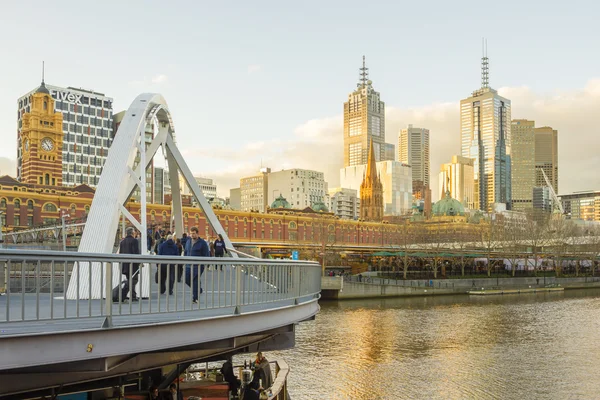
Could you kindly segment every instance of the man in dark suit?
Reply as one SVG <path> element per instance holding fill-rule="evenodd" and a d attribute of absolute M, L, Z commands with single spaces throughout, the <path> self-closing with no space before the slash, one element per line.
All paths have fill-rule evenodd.
<path fill-rule="evenodd" d="M 138 282 L 139 274 L 135 273 L 139 270 L 139 263 L 122 263 L 122 274 L 126 276 L 129 283 L 129 289 L 132 301 L 138 301 L 137 296 L 135 291 L 135 287 Z M 119 249 L 119 254 L 140 254 L 140 249 L 138 240 L 134 236 L 134 227 L 129 227 L 126 231 L 126 237 L 120 242 Z"/>

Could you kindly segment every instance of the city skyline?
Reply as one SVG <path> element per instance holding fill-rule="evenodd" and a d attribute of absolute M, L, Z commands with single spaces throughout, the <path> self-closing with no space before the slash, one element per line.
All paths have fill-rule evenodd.
<path fill-rule="evenodd" d="M 164 94 L 173 112 L 179 142 L 195 174 L 215 178 L 221 197 L 243 177 L 257 173 L 261 160 L 275 171 L 286 168 L 305 168 L 323 171 L 330 187 L 337 186 L 337 177 L 342 160 L 343 120 L 341 110 L 344 96 L 355 88 L 357 66 L 363 53 L 367 56 L 372 78 L 386 105 L 386 142 L 394 143 L 400 128 L 410 124 L 426 127 L 431 131 L 431 167 L 434 172 L 453 154 L 459 154 L 459 101 L 479 83 L 480 37 L 475 37 L 460 25 L 460 18 L 468 18 L 470 11 L 455 21 L 456 29 L 445 37 L 438 36 L 439 28 L 421 37 L 397 43 L 392 37 L 393 28 L 385 24 L 377 31 L 386 37 L 380 45 L 361 38 L 349 46 L 323 30 L 340 9 L 329 5 L 307 21 L 323 36 L 319 44 L 315 33 L 305 32 L 296 23 L 285 29 L 295 15 L 294 10 L 278 6 L 265 15 L 242 6 L 235 10 L 215 6 L 201 10 L 200 22 L 230 14 L 219 27 L 214 21 L 198 28 L 212 39 L 198 44 L 202 56 L 192 56 L 186 48 L 200 33 L 184 38 L 176 27 L 169 25 L 164 40 L 174 42 L 181 37 L 183 44 L 170 46 L 170 54 L 154 63 L 148 61 L 146 51 L 131 48 L 128 41 L 130 33 L 123 25 L 134 8 L 129 4 L 121 8 L 123 16 L 111 12 L 110 2 L 104 10 L 94 10 L 95 17 L 115 20 L 110 29 L 102 28 L 103 40 L 115 43 L 112 56 L 99 61 L 96 46 L 86 49 L 84 37 L 75 34 L 66 49 L 78 47 L 78 58 L 65 57 L 52 46 L 32 40 L 43 32 L 38 25 L 19 35 L 11 35 L 30 18 L 60 20 L 57 10 L 32 8 L 25 13 L 20 6 L 9 5 L 1 18 L 0 30 L 9 62 L 1 66 L 0 131 L 6 143 L 16 143 L 15 100 L 39 83 L 42 59 L 47 63 L 46 81 L 52 85 L 90 88 L 115 98 L 114 112 L 126 109 L 138 93 L 151 90 Z M 593 151 L 600 143 L 591 116 L 600 104 L 600 81 L 596 72 L 600 66 L 598 57 L 569 44 L 574 37 L 581 36 L 581 46 L 594 41 L 585 31 L 585 16 L 563 13 L 546 5 L 538 20 L 567 22 L 577 17 L 577 26 L 565 37 L 563 31 L 545 33 L 543 38 L 522 30 L 517 34 L 524 35 L 528 45 L 514 45 L 515 32 L 509 32 L 507 36 L 482 34 L 489 38 L 490 81 L 500 94 L 512 100 L 513 117 L 530 119 L 559 130 L 560 194 L 597 188 L 600 182 L 592 171 L 600 158 Z M 92 7 L 75 5 L 70 13 L 74 21 L 86 20 Z M 419 62 L 416 67 L 398 61 L 405 52 L 414 53 Z M 16 146 L 5 146 L 0 152 L 0 156 L 16 160 Z M 430 17 L 432 25 L 443 20 L 443 6 Z M 147 19 L 158 16 L 149 6 L 141 15 Z M 0 165 L 0 172 L 15 176 L 16 170 Z M 492 29 L 502 21 L 483 16 Z M 272 32 L 281 28 L 284 37 L 274 38 Z M 249 36 L 238 47 L 240 31 Z M 533 46 L 539 57 L 525 57 Z M 341 29 L 347 24 L 336 19 L 335 26 Z M 256 32 L 245 32 L 251 27 L 262 25 Z M 435 173 L 430 187 L 438 188 Z M 557 52 L 551 65 L 544 61 Z M 344 10 L 344 15 L 349 16 L 358 11 Z M 167 15 L 182 11 L 175 6 Z M 432 63 L 436 59 L 444 60 L 442 65 Z M 199 141 L 197 132 L 206 132 Z M 426 10 L 411 5 L 422 14 Z M 321 152 L 313 151 L 318 142 Z M 224 147 L 222 142 L 223 135 L 228 139 Z M 152 33 L 149 26 L 141 32 Z M 339 50 L 329 54 L 331 47 Z"/>

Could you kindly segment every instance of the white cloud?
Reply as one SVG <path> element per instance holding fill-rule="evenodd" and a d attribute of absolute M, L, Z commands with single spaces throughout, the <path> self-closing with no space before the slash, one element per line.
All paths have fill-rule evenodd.
<path fill-rule="evenodd" d="M 150 78 L 144 77 L 141 79 L 129 81 L 127 85 L 134 87 L 146 87 L 152 85 L 160 85 L 164 84 L 168 82 L 168 76 L 164 74 L 157 74 Z"/>
<path fill-rule="evenodd" d="M 168 78 L 167 77 L 166 75 L 162 74 L 158 74 L 153 77 L 151 81 L 154 84 L 161 84 L 166 82 Z"/>
<path fill-rule="evenodd" d="M 247 66 L 247 70 L 248 74 L 251 74 L 259 72 L 262 70 L 262 66 L 258 64 L 251 64 Z"/>

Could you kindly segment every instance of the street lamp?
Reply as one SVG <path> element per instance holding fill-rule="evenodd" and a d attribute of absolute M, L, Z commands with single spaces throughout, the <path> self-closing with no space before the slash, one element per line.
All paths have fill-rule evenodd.
<path fill-rule="evenodd" d="M 63 251 L 66 251 L 66 231 L 65 218 L 67 218 L 71 216 L 64 210 L 63 209 L 61 213 L 62 229 L 62 235 L 63 247 Z"/>

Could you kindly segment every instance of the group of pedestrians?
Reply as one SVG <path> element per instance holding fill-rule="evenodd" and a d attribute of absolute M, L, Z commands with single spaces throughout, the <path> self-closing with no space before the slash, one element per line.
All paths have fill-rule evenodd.
<path fill-rule="evenodd" d="M 149 229 L 147 241 L 147 247 L 149 251 L 160 256 L 222 257 L 228 252 L 222 235 L 218 233 L 218 238 L 211 244 L 200 237 L 198 228 L 194 226 L 190 230 L 189 237 L 185 232 L 180 239 L 165 231 Z M 199 284 L 199 280 L 206 267 L 202 264 L 185 264 L 185 273 L 183 263 L 172 264 L 162 263 L 158 266 L 155 276 L 155 282 L 159 285 L 160 295 L 164 294 L 168 291 L 168 295 L 173 295 L 173 289 L 176 278 L 179 283 L 184 278 L 186 284 L 192 288 L 192 303 L 198 303 L 198 297 L 203 291 Z M 135 289 L 139 278 L 139 263 L 123 263 L 121 272 L 127 278 L 126 283 L 132 286 L 123 287 L 124 295 L 120 297 L 125 300 L 127 291 L 129 291 L 133 302 L 138 300 Z M 119 247 L 119 254 L 141 254 L 140 240 L 134 228 L 130 227 L 126 231 L 126 236 L 121 241 Z"/>

